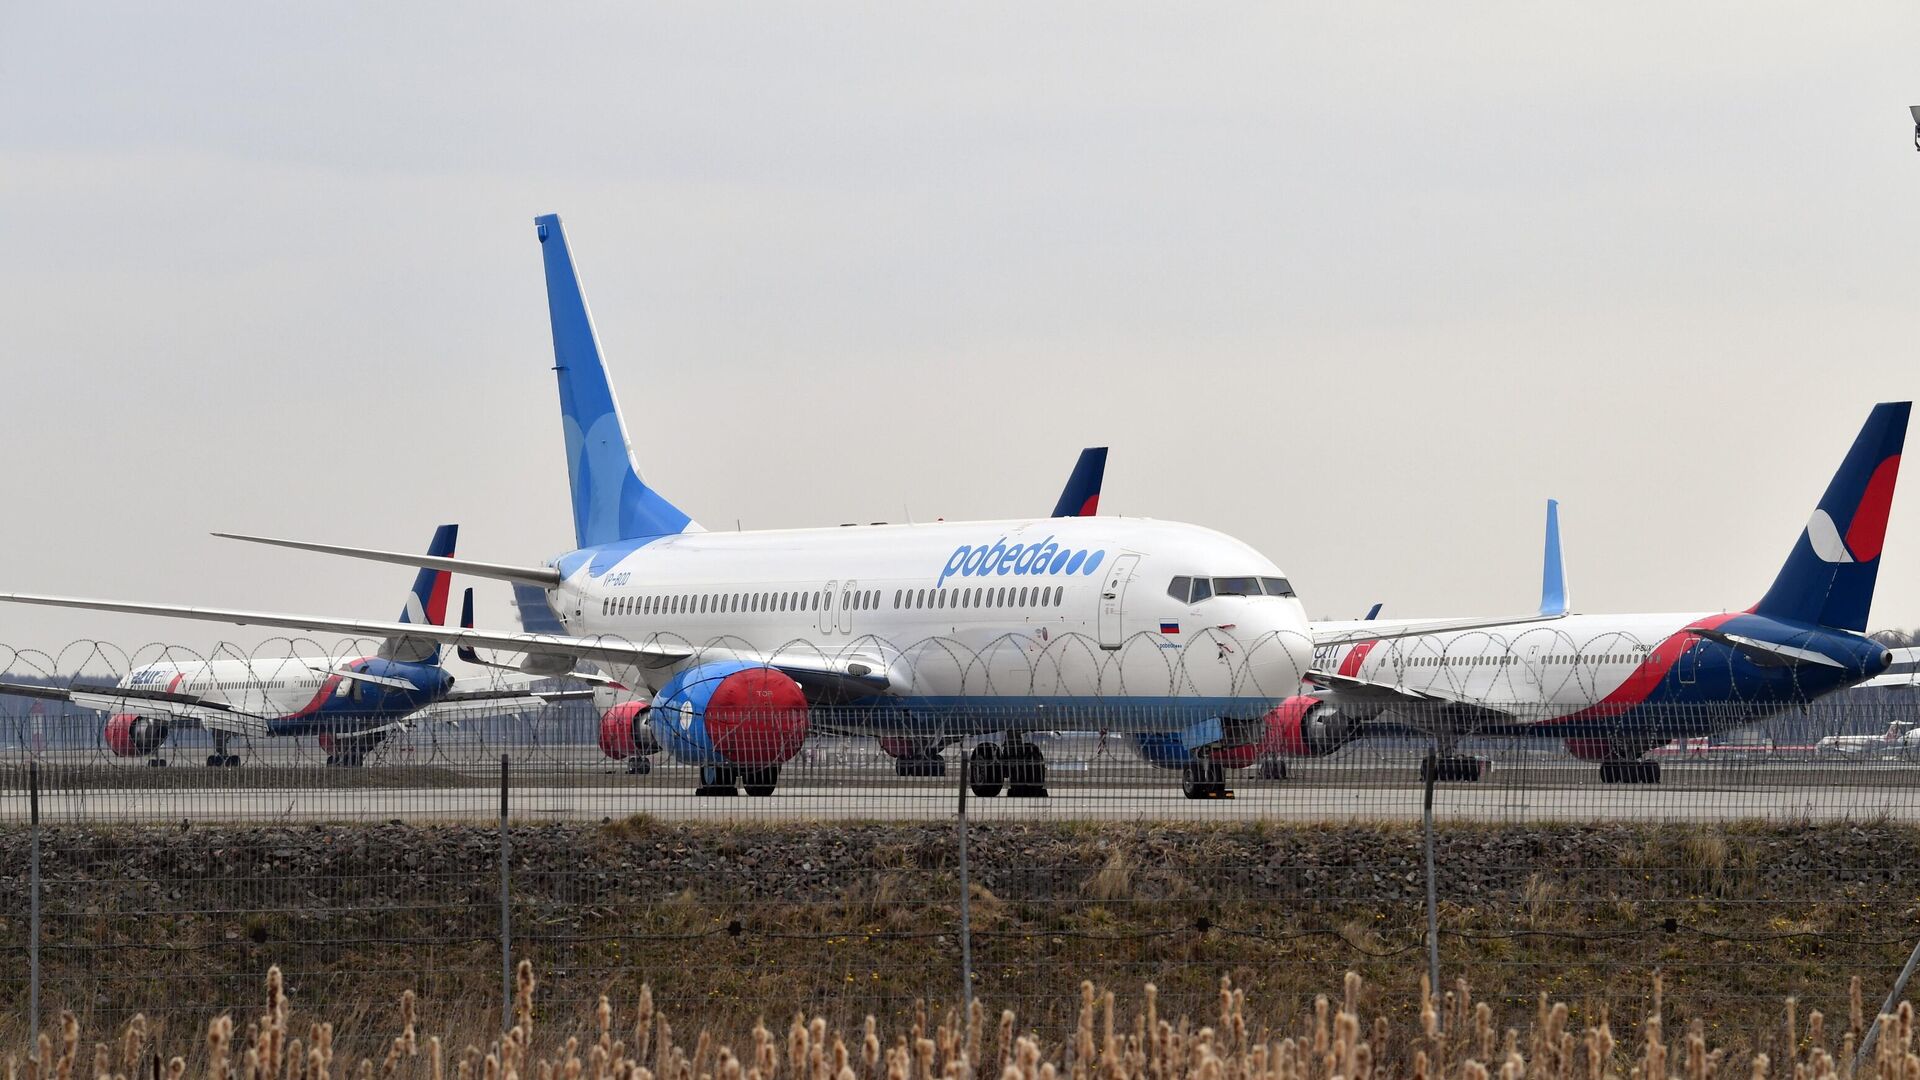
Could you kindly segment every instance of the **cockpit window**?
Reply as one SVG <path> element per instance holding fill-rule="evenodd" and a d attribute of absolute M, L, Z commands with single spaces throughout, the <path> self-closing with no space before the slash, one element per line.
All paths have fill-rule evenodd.
<path fill-rule="evenodd" d="M 1278 577 L 1235 576 L 1229 577 L 1173 577 L 1167 593 L 1177 600 L 1189 600 L 1195 603 L 1217 596 L 1255 597 L 1259 596 L 1292 597 L 1296 595 L 1287 579 Z"/>

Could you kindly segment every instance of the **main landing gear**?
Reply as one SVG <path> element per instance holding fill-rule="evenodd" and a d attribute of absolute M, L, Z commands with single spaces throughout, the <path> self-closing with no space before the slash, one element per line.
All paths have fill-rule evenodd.
<path fill-rule="evenodd" d="M 240 756 L 228 753 L 229 737 L 221 733 L 215 733 L 213 737 L 214 753 L 206 759 L 206 766 L 211 767 L 238 767 L 241 763 Z"/>
<path fill-rule="evenodd" d="M 895 758 L 896 775 L 902 777 L 945 777 L 947 769 L 945 760 L 937 751 L 927 753 Z"/>
<path fill-rule="evenodd" d="M 1423 759 L 1421 766 L 1420 776 L 1423 783 L 1431 781 L 1455 783 L 1462 782 L 1477 782 L 1484 778 L 1490 763 L 1478 757 L 1450 755 L 1444 757 Z"/>
<path fill-rule="evenodd" d="M 773 795 L 781 768 L 777 765 L 754 768 L 709 765 L 700 767 L 701 783 L 695 790 L 695 796 L 711 796 L 734 797 L 743 789 L 748 796 L 763 797 Z"/>
<path fill-rule="evenodd" d="M 1182 771 L 1182 793 L 1188 799 L 1218 799 L 1233 798 L 1233 793 L 1226 783 L 1223 766 L 1216 762 L 1201 760 L 1184 765 Z"/>
<path fill-rule="evenodd" d="M 1017 798 L 1042 798 L 1048 796 L 1045 760 L 1039 748 L 1011 735 L 1007 744 L 1002 746 L 986 742 L 976 746 L 966 759 L 969 787 L 975 796 L 985 798 L 997 797 L 1004 786 L 1007 796 Z"/>
<path fill-rule="evenodd" d="M 1661 768 L 1659 762 L 1639 760 L 1602 761 L 1599 774 L 1603 784 L 1660 784 Z"/>
<path fill-rule="evenodd" d="M 1272 781 L 1281 781 L 1288 778 L 1288 766 L 1285 760 L 1277 756 L 1268 756 L 1260 759 L 1257 764 L 1257 774 L 1260 779 Z"/>
<path fill-rule="evenodd" d="M 650 759 L 645 755 L 635 754 L 625 760 L 625 772 L 631 775 L 645 775 L 651 772 L 652 767 Z"/>

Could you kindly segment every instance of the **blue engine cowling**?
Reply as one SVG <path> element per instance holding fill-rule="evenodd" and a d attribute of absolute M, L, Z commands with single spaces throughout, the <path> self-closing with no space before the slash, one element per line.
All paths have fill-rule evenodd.
<path fill-rule="evenodd" d="M 742 661 L 719 661 L 693 666 L 674 675 L 654 697 L 648 721 L 659 744 L 676 759 L 689 764 L 764 767 L 782 764 L 797 753 L 808 731 L 808 706 L 799 684 L 774 667 Z"/>

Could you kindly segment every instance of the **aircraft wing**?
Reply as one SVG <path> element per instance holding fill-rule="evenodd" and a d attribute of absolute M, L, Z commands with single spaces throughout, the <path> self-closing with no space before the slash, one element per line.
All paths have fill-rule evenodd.
<path fill-rule="evenodd" d="M 107 611 L 380 638 L 411 635 L 461 647 L 480 647 L 505 652 L 661 667 L 692 657 L 698 650 L 682 644 L 653 641 L 631 642 L 615 637 L 584 638 L 515 631 L 501 631 L 179 605 L 152 604 L 16 593 L 0 593 L 0 602 L 6 602 Z M 840 657 L 809 653 L 771 655 L 760 659 L 794 678 L 814 701 L 842 701 L 888 693 L 893 688 L 882 661 L 858 655 Z M 526 691 L 516 691 L 507 696 L 521 696 Z"/>
<path fill-rule="evenodd" d="M 180 605 L 152 604 L 19 593 L 0 593 L 0 602 L 6 602 L 168 617 L 242 625 L 255 625 L 374 638 L 416 637 L 450 645 L 477 647 L 519 653 L 637 664 L 646 667 L 664 666 L 692 656 L 697 651 L 688 646 L 654 641 L 631 642 L 615 637 L 586 638 L 511 631 L 492 631 L 432 625 Z"/>
<path fill-rule="evenodd" d="M 99 687 L 56 687 L 0 681 L 0 693 L 70 702 L 81 707 L 109 713 L 138 712 L 144 715 L 163 714 L 173 723 L 252 737 L 266 737 L 269 733 L 265 719 L 233 708 L 226 703 L 191 695 L 143 688 Z"/>
<path fill-rule="evenodd" d="M 1514 626 L 1530 626 L 1565 618 L 1564 612 L 1499 618 L 1439 620 L 1389 620 L 1318 622 L 1309 625 L 1315 648 L 1353 644 L 1373 640 L 1387 640 L 1443 633 Z"/>

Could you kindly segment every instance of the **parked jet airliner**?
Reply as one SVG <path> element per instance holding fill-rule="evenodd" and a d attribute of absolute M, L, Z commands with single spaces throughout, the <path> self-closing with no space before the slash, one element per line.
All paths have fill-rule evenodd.
<path fill-rule="evenodd" d="M 439 642 L 416 635 L 419 628 L 444 624 L 450 575 L 446 570 L 421 569 L 377 656 L 352 658 L 301 656 L 149 663 L 126 674 L 112 687 L 62 687 L 0 682 L 0 692 L 71 702 L 110 714 L 102 736 L 109 751 L 119 757 L 146 757 L 153 765 L 165 765 L 161 747 L 174 729 L 199 727 L 209 731 L 214 745 L 208 766 L 237 766 L 241 760 L 228 745 L 233 738 L 317 736 L 332 765 L 357 765 L 391 733 L 433 706 L 530 697 L 524 690 L 504 690 L 493 685 L 464 687 L 439 664 Z M 453 557 L 458 527 L 444 524 L 437 529 L 427 554 L 437 557 Z"/>
<path fill-rule="evenodd" d="M 1293 699 L 1277 712 L 1289 734 L 1275 750 L 1295 757 L 1328 754 L 1376 723 L 1427 731 L 1440 743 L 1439 774 L 1443 779 L 1478 780 L 1481 763 L 1451 753 L 1456 740 L 1467 735 L 1558 737 L 1576 757 L 1599 762 L 1603 782 L 1658 783 L 1660 766 L 1643 755 L 1673 740 L 1711 736 L 1916 664 L 1920 649 L 1890 650 L 1865 634 L 1911 403 L 1875 405 L 1767 593 L 1745 611 L 1707 614 L 1578 615 L 1516 633 L 1442 632 L 1414 641 L 1348 643 L 1320 648 L 1311 678 L 1323 691 Z"/>
<path fill-rule="evenodd" d="M 1257 740 L 1266 713 L 1295 693 L 1318 645 L 1510 622 L 1369 624 L 1364 630 L 1314 634 L 1285 572 L 1246 543 L 1201 526 L 1145 519 L 1077 517 L 709 533 L 640 477 L 558 217 L 536 219 L 545 270 L 577 547 L 539 566 L 513 565 L 278 540 L 266 543 L 540 585 L 566 633 L 428 629 L 357 619 L 11 594 L 2 600 L 375 636 L 409 634 L 516 655 L 528 674 L 560 674 L 587 660 L 621 683 L 650 692 L 649 727 L 669 753 L 702 769 L 701 792 L 768 794 L 809 730 L 874 735 L 1006 732 L 1005 746 L 982 745 L 969 762 L 976 793 L 1044 794 L 1044 761 L 1024 730 L 1174 731 L 1193 749 Z M 1200 757 L 1186 777 L 1188 795 L 1215 794 L 1225 786 L 1218 766 Z M 1181 577 L 1219 583 L 1210 595 L 1170 596 L 1167 583 Z"/>

